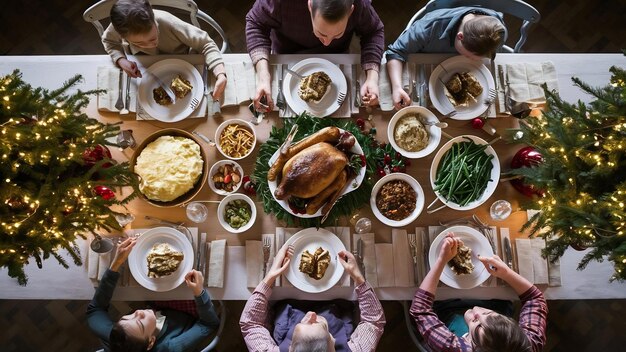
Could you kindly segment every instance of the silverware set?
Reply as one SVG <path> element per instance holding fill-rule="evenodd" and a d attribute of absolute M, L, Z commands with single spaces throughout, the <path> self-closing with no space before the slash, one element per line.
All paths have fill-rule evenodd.
<path fill-rule="evenodd" d="M 416 286 L 417 286 L 419 282 L 418 261 L 417 235 L 415 233 L 412 233 L 408 234 L 409 245 L 411 250 L 411 254 L 413 262 L 414 274 L 414 282 Z"/>
<path fill-rule="evenodd" d="M 119 79 L 118 86 L 119 86 L 118 90 L 119 90 L 118 94 L 118 98 L 116 102 L 115 107 L 118 111 L 120 111 L 124 108 L 123 97 L 123 71 L 121 68 L 119 71 Z"/>
<path fill-rule="evenodd" d="M 282 66 L 283 65 L 279 66 L 277 70 L 278 82 L 278 92 L 276 102 L 276 106 L 278 107 L 281 112 L 285 110 L 286 106 L 285 96 L 284 95 L 282 85 L 283 87 L 283 79 Z"/>
<path fill-rule="evenodd" d="M 352 253 L 355 257 L 357 261 L 357 264 L 361 273 L 366 280 L 366 275 L 364 263 L 363 258 L 363 241 L 360 237 L 357 241 L 356 245 L 356 249 L 352 249 Z"/>
<path fill-rule="evenodd" d="M 131 78 L 128 74 L 126 77 L 126 82 L 125 97 L 123 100 L 122 88 L 123 72 L 120 68 L 119 83 L 119 96 L 115 106 L 119 111 L 120 114 L 128 114 L 130 105 L 130 92 Z"/>
<path fill-rule="evenodd" d="M 358 108 L 362 106 L 362 103 L 360 93 L 360 80 L 359 73 L 357 67 L 357 65 L 352 65 L 352 72 L 353 80 L 355 88 L 354 102 L 354 106 Z"/>
<path fill-rule="evenodd" d="M 271 239 L 268 237 L 264 237 L 263 240 L 263 247 L 262 245 L 263 253 L 263 278 L 265 278 L 267 270 L 267 266 L 269 261 L 271 246 Z"/>

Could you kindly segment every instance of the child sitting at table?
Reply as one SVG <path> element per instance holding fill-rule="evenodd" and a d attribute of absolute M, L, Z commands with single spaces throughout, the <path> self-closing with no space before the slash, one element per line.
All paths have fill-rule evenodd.
<path fill-rule="evenodd" d="M 399 109 L 410 104 L 410 98 L 403 88 L 402 81 L 402 73 L 403 63 L 407 61 L 409 54 L 416 53 L 447 53 L 456 52 L 472 60 L 480 60 L 484 58 L 493 59 L 506 40 L 507 33 L 502 14 L 491 9 L 476 7 L 457 7 L 434 10 L 415 22 L 398 37 L 395 42 L 390 45 L 385 53 L 388 73 L 392 88 L 392 97 L 395 109 Z"/>
<path fill-rule="evenodd" d="M 122 316 L 115 324 L 108 315 L 108 310 L 113 293 L 120 275 L 118 271 L 120 267 L 126 260 L 135 243 L 136 238 L 129 238 L 117 246 L 116 254 L 109 269 L 105 272 L 87 309 L 87 320 L 89 327 L 100 339 L 109 351 L 189 351 L 219 327 L 219 320 L 208 293 L 203 287 L 204 278 L 200 272 L 195 270 L 190 271 L 185 277 L 185 282 L 193 294 L 195 302 L 191 301 L 181 301 L 161 302 L 159 310 L 151 309 L 137 310 L 130 314 Z"/>
<path fill-rule="evenodd" d="M 459 336 L 452 332 L 450 327 L 443 324 L 440 318 L 433 309 L 433 304 L 438 282 L 445 266 L 457 253 L 459 247 L 464 243 L 451 233 L 445 238 L 436 262 L 424 279 L 416 293 L 409 313 L 415 320 L 419 332 L 431 349 L 438 351 L 516 351 L 524 352 L 541 351 L 546 342 L 547 304 L 541 291 L 527 280 L 508 267 L 498 256 L 488 257 L 482 257 L 477 253 L 479 259 L 490 274 L 507 282 L 521 298 L 522 306 L 518 322 L 493 310 L 475 306 L 465 311 L 462 319 L 465 323 L 467 332 Z"/>
<path fill-rule="evenodd" d="M 217 79 L 213 91 L 213 100 L 221 100 L 227 81 L 225 70 L 221 54 L 217 46 L 206 31 L 192 25 L 167 12 L 153 9 L 147 0 L 119 0 L 112 6 L 110 14 L 111 23 L 105 30 L 102 37 L 102 42 L 107 53 L 112 57 L 113 61 L 131 77 L 141 77 L 142 75 L 135 62 L 128 60 L 124 50 L 125 44 L 130 54 L 142 53 L 151 55 L 162 54 L 188 54 L 190 50 L 203 54 L 205 59 L 205 64 Z"/>

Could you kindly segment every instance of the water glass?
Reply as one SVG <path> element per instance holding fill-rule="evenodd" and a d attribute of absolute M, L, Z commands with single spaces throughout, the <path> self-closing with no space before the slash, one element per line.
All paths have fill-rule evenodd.
<path fill-rule="evenodd" d="M 193 221 L 195 223 L 201 223 L 205 222 L 208 216 L 208 211 L 207 207 L 203 204 L 199 202 L 190 202 L 186 207 L 186 214 L 189 220 Z"/>
<path fill-rule="evenodd" d="M 372 223 L 370 219 L 366 217 L 361 217 L 356 221 L 354 225 L 356 234 L 361 234 L 368 233 L 371 231 L 371 227 Z"/>
<path fill-rule="evenodd" d="M 490 210 L 490 215 L 493 220 L 500 221 L 504 220 L 509 217 L 512 211 L 511 203 L 505 200 L 497 200 L 491 205 Z"/>

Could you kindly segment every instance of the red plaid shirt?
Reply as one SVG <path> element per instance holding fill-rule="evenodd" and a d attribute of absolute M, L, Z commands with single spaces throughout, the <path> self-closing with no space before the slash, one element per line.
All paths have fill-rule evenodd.
<path fill-rule="evenodd" d="M 197 318 L 199 317 L 197 312 L 196 305 L 195 301 L 191 300 L 173 300 L 169 301 L 158 301 L 150 302 L 154 310 L 171 309 L 180 311 L 185 312 Z"/>

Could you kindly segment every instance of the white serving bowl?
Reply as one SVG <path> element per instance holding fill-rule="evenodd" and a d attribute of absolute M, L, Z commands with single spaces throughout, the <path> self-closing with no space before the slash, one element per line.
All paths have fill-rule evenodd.
<path fill-rule="evenodd" d="M 404 173 L 391 173 L 381 178 L 374 186 L 371 193 L 370 204 L 372 211 L 377 218 L 383 223 L 392 227 L 400 227 L 408 225 L 418 217 L 422 211 L 424 206 L 424 192 L 419 182 L 409 175 Z M 376 196 L 383 185 L 394 180 L 401 180 L 406 182 L 413 188 L 416 193 L 416 206 L 414 211 L 407 218 L 400 220 L 393 220 L 383 215 L 379 210 L 376 204 Z"/>
<path fill-rule="evenodd" d="M 215 141 L 217 148 L 222 155 L 227 158 L 231 160 L 240 160 L 246 157 L 251 154 L 255 147 L 256 143 L 256 132 L 253 125 L 246 121 L 239 119 L 230 119 L 221 123 L 216 130 L 215 137 Z M 228 126 L 233 124 L 236 124 L 242 126 L 251 132 L 254 138 L 252 145 L 248 153 L 243 156 L 239 157 L 233 157 L 226 154 L 221 147 L 220 142 L 220 137 L 224 129 Z"/>
<path fill-rule="evenodd" d="M 226 195 L 234 193 L 238 191 L 242 184 L 244 174 L 241 166 L 237 162 L 229 160 L 220 160 L 213 164 L 209 172 L 208 183 L 209 187 L 218 195 Z M 213 176 L 219 172 L 220 167 L 227 165 L 232 165 L 234 169 L 238 171 L 240 175 L 240 179 L 238 183 L 234 186 L 232 191 L 227 191 L 216 187 L 213 181 Z"/>
<path fill-rule="evenodd" d="M 252 227 L 255 221 L 257 213 L 255 204 L 252 199 L 247 196 L 243 194 L 238 193 L 234 193 L 226 196 L 218 205 L 217 216 L 219 222 L 223 228 L 232 233 L 241 233 L 246 231 Z M 249 205 L 251 209 L 251 215 L 250 219 L 247 224 L 237 229 L 232 227 L 225 221 L 224 217 L 226 205 L 235 200 L 242 200 L 246 201 Z"/>
<path fill-rule="evenodd" d="M 418 114 L 422 117 L 421 121 L 429 123 L 436 123 L 440 121 L 436 117 L 429 109 L 419 106 L 408 106 L 395 113 L 389 122 L 387 131 L 389 142 L 395 150 L 405 157 L 412 159 L 421 158 L 429 155 L 436 149 L 440 142 L 442 132 L 440 128 L 432 125 L 430 126 L 424 126 L 429 134 L 429 141 L 427 146 L 422 150 L 415 152 L 408 151 L 398 146 L 394 138 L 394 133 L 396 125 L 401 118 L 407 115 Z"/>

